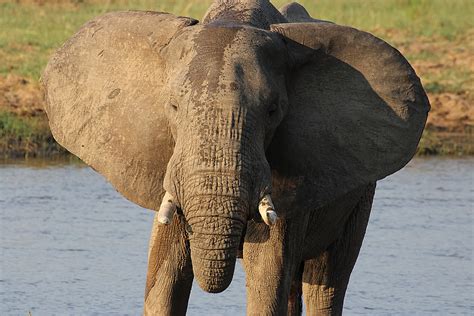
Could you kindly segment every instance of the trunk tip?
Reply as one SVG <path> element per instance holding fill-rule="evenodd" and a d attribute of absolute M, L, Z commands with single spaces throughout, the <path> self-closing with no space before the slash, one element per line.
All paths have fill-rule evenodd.
<path fill-rule="evenodd" d="M 228 262 L 225 267 L 214 269 L 212 268 L 196 269 L 196 267 L 193 263 L 194 276 L 200 288 L 204 291 L 210 293 L 218 293 L 222 292 L 228 288 L 232 281 L 235 267 L 235 260 L 232 262 Z"/>
<path fill-rule="evenodd" d="M 232 279 L 232 274 L 231 276 L 223 279 L 217 279 L 202 278 L 196 277 L 197 282 L 200 288 L 204 291 L 210 293 L 220 293 L 227 289 L 231 283 Z"/>

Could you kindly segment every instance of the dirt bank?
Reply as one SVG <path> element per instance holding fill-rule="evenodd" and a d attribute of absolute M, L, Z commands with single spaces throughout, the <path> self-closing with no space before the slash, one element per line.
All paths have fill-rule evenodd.
<path fill-rule="evenodd" d="M 423 154 L 474 155 L 474 140 L 473 136 L 474 126 L 474 58 L 472 52 L 474 48 L 474 30 L 468 30 L 462 35 L 450 40 L 437 36 L 416 38 L 416 40 L 408 39 L 402 34 L 392 34 L 394 41 L 401 52 L 411 60 L 414 68 L 421 78 L 430 100 L 431 106 L 424 135 L 418 153 Z"/>

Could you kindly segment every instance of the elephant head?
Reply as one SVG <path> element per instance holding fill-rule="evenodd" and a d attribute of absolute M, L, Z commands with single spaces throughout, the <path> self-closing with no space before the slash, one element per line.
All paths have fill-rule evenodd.
<path fill-rule="evenodd" d="M 305 200 L 302 211 L 318 208 L 357 187 L 384 177 L 403 167 L 413 156 L 424 126 L 429 105 L 418 77 L 403 56 L 388 44 L 367 33 L 330 23 L 290 23 L 266 1 L 242 1 L 254 4 L 251 10 L 241 11 L 237 5 L 226 11 L 216 5 L 206 16 L 202 24 L 195 20 L 164 13 L 144 12 L 122 12 L 107 14 L 88 23 L 59 49 L 48 64 L 42 79 L 46 90 L 47 112 L 53 134 L 57 141 L 103 175 L 128 199 L 146 208 L 159 211 L 166 225 L 175 209 L 187 221 L 194 275 L 203 290 L 219 293 L 228 286 L 232 278 L 238 248 L 248 220 L 259 219 L 259 205 L 264 222 L 271 224 L 276 219 L 271 197 L 273 193 L 277 214 L 290 217 L 290 201 Z"/>

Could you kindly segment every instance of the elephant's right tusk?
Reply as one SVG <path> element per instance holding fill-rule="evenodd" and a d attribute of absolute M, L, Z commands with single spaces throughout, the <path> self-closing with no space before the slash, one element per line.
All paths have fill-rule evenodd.
<path fill-rule="evenodd" d="M 170 224 L 172 220 L 174 214 L 176 210 L 176 206 L 173 200 L 173 199 L 172 195 L 167 192 L 166 192 L 164 196 L 158 212 L 158 221 L 163 224 L 166 225 Z"/>
<path fill-rule="evenodd" d="M 259 204 L 259 212 L 263 220 L 266 224 L 270 226 L 274 224 L 278 218 L 277 214 L 275 211 L 273 203 L 269 194 L 266 194 L 262 199 Z"/>

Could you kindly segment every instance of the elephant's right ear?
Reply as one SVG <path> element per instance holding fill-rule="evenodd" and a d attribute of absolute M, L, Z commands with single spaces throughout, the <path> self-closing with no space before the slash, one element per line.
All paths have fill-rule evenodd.
<path fill-rule="evenodd" d="M 174 35 L 182 28 L 196 24 L 198 21 L 165 13 L 132 11 L 107 14 L 87 23 L 54 54 L 45 70 L 42 79 L 46 93 L 46 111 L 54 138 L 63 146 L 106 177 L 120 193 L 132 201 L 146 208 L 158 210 L 163 192 L 162 184 L 168 160 L 171 156 L 174 144 L 164 113 L 164 104 L 159 101 L 163 92 L 164 65 L 158 52 L 170 42 Z"/>
<path fill-rule="evenodd" d="M 272 25 L 272 31 L 280 33 L 287 44 L 293 72 L 289 89 L 289 111 L 277 131 L 268 151 L 269 161 L 273 169 L 285 178 L 294 178 L 304 182 L 305 194 L 316 207 L 324 205 L 352 190 L 382 178 L 402 168 L 413 156 L 422 133 L 430 106 L 420 81 L 415 72 L 403 56 L 390 45 L 368 33 L 351 28 L 330 23 L 291 23 Z"/>

